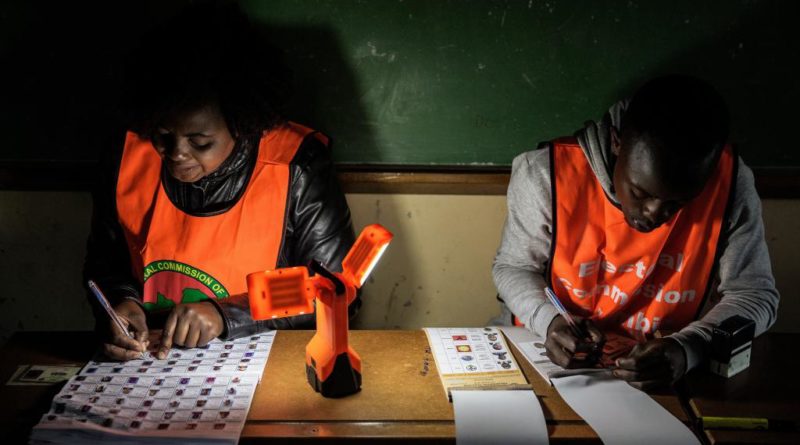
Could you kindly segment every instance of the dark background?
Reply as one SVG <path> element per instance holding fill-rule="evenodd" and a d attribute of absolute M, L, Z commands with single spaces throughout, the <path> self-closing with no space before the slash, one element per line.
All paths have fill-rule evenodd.
<path fill-rule="evenodd" d="M 266 40 L 283 50 L 296 82 L 289 117 L 332 135 L 337 163 L 350 164 L 495 168 L 508 166 L 516 154 L 534 148 L 538 142 L 574 132 L 585 120 L 598 118 L 614 101 L 631 93 L 645 78 L 679 71 L 703 77 L 719 88 L 733 112 L 733 139 L 749 165 L 779 169 L 800 167 L 800 152 L 786 134 L 795 124 L 799 94 L 797 75 L 799 1 L 566 1 L 296 0 L 292 1 L 239 1 Z M 32 168 L 75 182 L 69 171 L 88 175 L 101 150 L 113 148 L 111 135 L 120 130 L 117 115 L 121 67 L 128 53 L 153 22 L 173 14 L 186 2 L 172 1 L 42 2 L 4 1 L 0 9 L 0 165 L 4 170 L 0 187 L 14 187 L 10 174 Z M 140 69 L 153 69 L 142 59 Z"/>

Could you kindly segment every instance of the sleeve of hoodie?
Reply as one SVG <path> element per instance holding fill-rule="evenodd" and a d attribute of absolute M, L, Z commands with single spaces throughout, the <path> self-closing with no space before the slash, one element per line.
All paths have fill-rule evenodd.
<path fill-rule="evenodd" d="M 277 267 L 303 266 L 313 259 L 319 260 L 335 271 L 340 271 L 341 263 L 355 240 L 349 208 L 337 179 L 330 149 L 313 137 L 306 137 L 291 164 L 291 180 L 286 211 L 286 225 Z M 314 327 L 315 315 L 309 314 L 270 320 L 257 321 L 252 319 L 247 294 L 233 296 L 216 302 L 222 314 L 225 325 L 221 338 L 232 339 L 270 329 L 309 329 Z M 361 304 L 359 297 L 350 306 L 350 318 L 354 317 Z"/>
<path fill-rule="evenodd" d="M 680 331 L 672 335 L 684 348 L 687 358 L 687 370 L 691 370 L 704 360 L 709 350 L 712 329 L 723 321 L 735 315 L 739 315 L 754 321 L 756 325 L 755 334 L 759 335 L 767 330 L 776 320 L 779 295 L 775 287 L 770 260 L 765 240 L 760 201 L 755 188 L 752 172 L 740 159 L 734 193 L 734 197 L 726 226 L 720 240 L 722 249 L 718 267 L 718 277 L 719 283 L 717 289 L 720 299 L 701 319 L 691 323 Z"/>
<path fill-rule="evenodd" d="M 550 323 L 557 314 L 555 307 L 547 301 L 543 289 L 546 284 L 545 276 L 552 238 L 552 203 L 550 175 L 549 147 L 521 154 L 514 159 L 507 195 L 507 215 L 500 245 L 493 264 L 493 278 L 500 297 L 513 314 L 529 329 L 539 335 L 544 336 Z"/>

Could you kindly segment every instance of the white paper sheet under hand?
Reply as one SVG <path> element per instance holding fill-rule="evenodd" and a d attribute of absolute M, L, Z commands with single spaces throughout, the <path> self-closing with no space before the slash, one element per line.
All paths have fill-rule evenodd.
<path fill-rule="evenodd" d="M 455 415 L 456 441 L 457 445 L 514 444 L 549 444 L 547 428 L 541 406 L 534 392 L 519 390 L 510 391 L 478 390 L 452 390 L 452 396 Z"/>
<path fill-rule="evenodd" d="M 623 381 L 608 375 L 576 375 L 552 379 L 552 383 L 569 406 L 593 428 L 605 445 L 644 445 L 701 444 L 690 429 L 645 393 L 632 387 Z"/>

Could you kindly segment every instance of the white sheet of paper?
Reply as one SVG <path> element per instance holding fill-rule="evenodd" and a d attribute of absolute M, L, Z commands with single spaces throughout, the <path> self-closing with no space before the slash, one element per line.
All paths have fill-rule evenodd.
<path fill-rule="evenodd" d="M 641 445 L 701 444 L 690 429 L 645 393 L 610 375 L 592 374 L 569 376 L 551 379 L 553 384 L 567 404 L 593 428 L 605 445 Z"/>
<path fill-rule="evenodd" d="M 456 437 L 457 445 L 505 444 L 509 445 L 522 444 L 549 444 L 548 433 L 542 409 L 536 395 L 531 391 L 504 391 L 482 390 L 463 391 L 453 390 L 452 394 L 455 417 Z"/>

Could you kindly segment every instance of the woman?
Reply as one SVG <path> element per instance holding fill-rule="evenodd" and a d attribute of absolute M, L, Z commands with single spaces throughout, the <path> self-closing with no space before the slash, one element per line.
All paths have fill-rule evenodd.
<path fill-rule="evenodd" d="M 248 272 L 305 264 L 315 258 L 337 269 L 354 240 L 349 210 L 335 175 L 326 136 L 283 119 L 277 109 L 283 79 L 274 55 L 254 45 L 258 39 L 241 13 L 226 8 L 203 6 L 187 11 L 152 32 L 145 41 L 141 55 L 132 59 L 131 84 L 125 108 L 129 110 L 129 128 L 120 152 L 106 161 L 106 172 L 115 172 L 94 193 L 95 208 L 83 278 L 96 280 L 134 337 L 121 333 L 94 304 L 105 352 L 112 359 L 125 360 L 138 357 L 148 346 L 147 312 L 167 314 L 157 358 L 164 358 L 173 344 L 189 348 L 203 345 L 215 337 L 234 338 L 263 330 L 313 326 L 313 315 L 254 322 L 250 316 L 245 277 Z M 353 315 L 361 303 L 357 299 L 350 309 Z"/>

